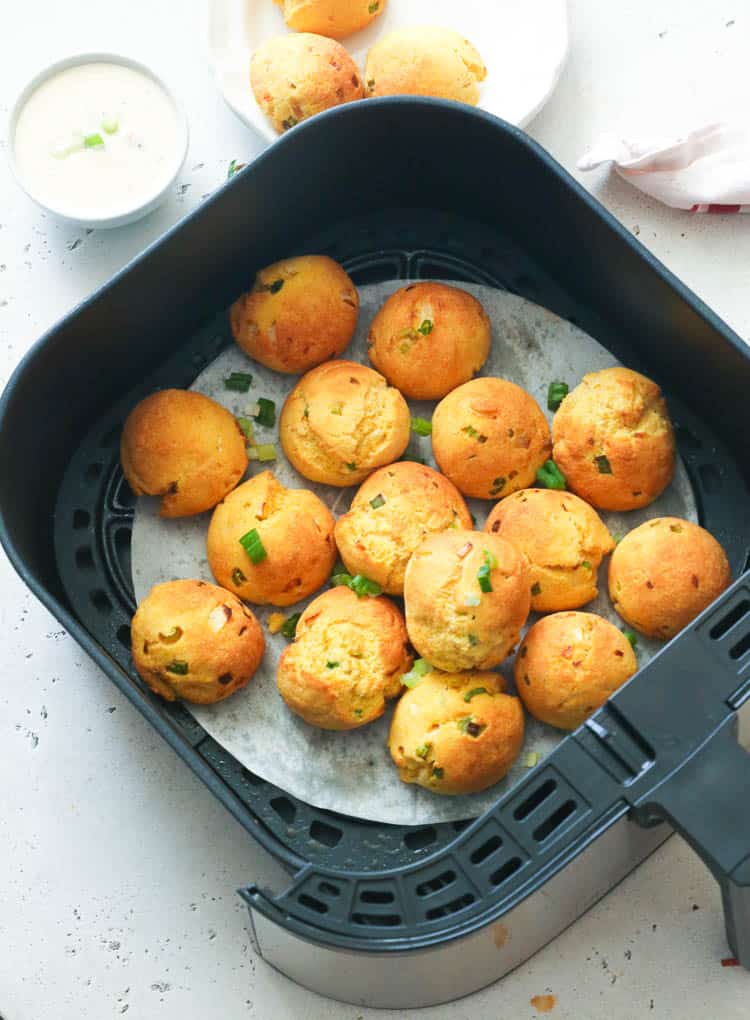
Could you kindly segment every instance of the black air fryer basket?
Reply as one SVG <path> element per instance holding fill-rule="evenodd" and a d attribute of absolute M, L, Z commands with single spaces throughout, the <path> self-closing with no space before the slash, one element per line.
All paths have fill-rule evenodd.
<path fill-rule="evenodd" d="M 289 870 L 289 886 L 277 895 L 250 884 L 240 892 L 250 906 L 257 946 L 268 960 L 307 985 L 340 997 L 386 1005 L 418 1004 L 454 997 L 500 976 L 565 926 L 677 827 L 703 856 L 722 886 L 730 945 L 744 967 L 750 965 L 750 822 L 742 805 L 750 789 L 750 765 L 736 738 L 737 715 L 750 689 L 750 587 L 746 573 L 748 552 L 746 407 L 750 383 L 750 355 L 743 343 L 522 132 L 480 112 L 433 100 L 389 99 L 342 107 L 295 129 L 38 341 L 12 377 L 0 404 L 0 502 L 3 544 L 22 578 L 255 839 Z M 134 607 L 129 555 L 134 501 L 117 464 L 120 427 L 133 404 L 159 386 L 187 387 L 230 341 L 225 309 L 263 264 L 304 251 L 336 257 L 358 284 L 395 279 L 440 278 L 490 284 L 533 300 L 583 328 L 624 363 L 657 378 L 667 395 L 703 524 L 724 544 L 738 582 L 582 726 L 480 819 L 416 827 L 374 824 L 313 808 L 243 769 L 179 704 L 165 704 L 140 683 L 129 656 L 129 623 Z M 442 962 L 462 946 L 471 946 L 472 966 L 460 974 Z"/>

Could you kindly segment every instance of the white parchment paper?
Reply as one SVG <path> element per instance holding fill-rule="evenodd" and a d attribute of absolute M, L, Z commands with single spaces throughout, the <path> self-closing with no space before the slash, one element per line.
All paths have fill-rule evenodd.
<path fill-rule="evenodd" d="M 525 745 L 518 762 L 503 781 L 483 793 L 462 797 L 439 796 L 400 781 L 386 745 L 392 707 L 379 721 L 352 732 L 336 733 L 312 728 L 287 710 L 275 687 L 277 660 L 287 643 L 283 637 L 266 632 L 267 648 L 263 664 L 245 690 L 214 706 L 185 705 L 206 731 L 245 767 L 307 803 L 345 814 L 393 824 L 420 824 L 473 817 L 481 813 L 529 769 L 523 763 L 528 752 L 537 752 L 540 761 L 552 751 L 564 734 L 527 716 Z M 481 300 L 492 322 L 493 346 L 482 374 L 503 376 L 532 393 L 546 413 L 547 386 L 551 380 L 566 380 L 572 389 L 586 372 L 617 364 L 611 355 L 587 334 L 543 308 L 511 294 L 488 287 L 458 284 Z M 210 514 L 173 521 L 159 519 L 157 499 L 141 498 L 137 504 L 132 539 L 133 583 L 139 602 L 155 583 L 178 578 L 212 579 L 204 546 Z M 261 396 L 275 400 L 278 412 L 296 377 L 283 376 L 248 361 L 240 349 L 228 349 L 197 378 L 192 388 L 211 397 L 240 416 Z M 654 504 L 638 512 L 601 514 L 613 533 L 620 536 L 653 516 L 672 515 L 697 520 L 695 500 L 683 465 L 679 462 L 674 483 Z M 355 489 L 339 489 L 311 483 L 299 475 L 284 458 L 275 429 L 255 428 L 257 442 L 275 442 L 279 458 L 274 465 L 250 465 L 252 474 L 270 466 L 284 485 L 315 490 L 337 516 L 347 510 Z M 401 281 L 359 287 L 361 309 L 356 337 L 344 356 L 367 364 L 366 337 L 370 321 L 386 297 L 405 284 Z M 622 625 L 606 597 L 606 559 L 600 571 L 600 597 L 586 608 Z M 226 391 L 223 380 L 233 371 L 251 372 L 254 381 L 248 395 Z M 421 458 L 434 467 L 430 439 L 413 435 L 406 456 Z M 652 656 L 660 644 L 639 638 L 637 653 L 641 666 Z M 468 501 L 480 530 L 493 502 Z M 435 405 L 429 402 L 410 402 L 413 413 L 430 419 Z M 262 624 L 275 608 L 253 607 Z M 511 659 L 501 668 L 513 691 Z M 300 611 L 306 602 L 283 612 Z"/>

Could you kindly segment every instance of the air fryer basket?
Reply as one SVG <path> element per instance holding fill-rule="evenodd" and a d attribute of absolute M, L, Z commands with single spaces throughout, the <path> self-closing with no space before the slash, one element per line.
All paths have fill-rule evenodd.
<path fill-rule="evenodd" d="M 647 666 L 598 713 L 479 820 L 418 827 L 376 825 L 312 808 L 241 768 L 180 705 L 165 705 L 140 683 L 129 656 L 129 621 L 134 608 L 129 555 L 134 500 L 118 468 L 119 429 L 131 406 L 159 386 L 187 386 L 230 340 L 224 310 L 260 266 L 291 253 L 320 252 L 341 260 L 357 284 L 389 279 L 443 278 L 488 283 L 529 298 L 581 326 L 625 363 L 655 376 L 666 391 L 703 523 L 724 544 L 737 577 L 747 566 L 745 400 L 750 380 L 750 358 L 741 341 L 667 272 L 524 134 L 485 114 L 434 101 L 394 99 L 343 108 L 298 127 L 46 335 L 25 359 L 6 389 L 0 409 L 0 503 L 3 542 L 20 575 L 252 835 L 294 875 L 289 888 L 278 897 L 250 885 L 241 892 L 256 913 L 319 946 L 381 954 L 438 946 L 506 915 L 629 813 L 646 827 L 667 819 L 693 841 L 723 885 L 732 950 L 750 966 L 747 896 L 750 826 L 735 808 L 750 773 L 734 732 L 736 715 L 750 688 L 750 588 L 745 577 Z"/>

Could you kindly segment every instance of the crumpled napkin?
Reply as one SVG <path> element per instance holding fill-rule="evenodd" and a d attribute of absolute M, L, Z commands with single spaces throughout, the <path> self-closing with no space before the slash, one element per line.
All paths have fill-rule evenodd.
<path fill-rule="evenodd" d="M 750 212 L 750 126 L 717 122 L 705 125 L 676 138 L 625 139 L 613 134 L 604 137 L 579 159 L 577 166 L 581 171 L 588 171 L 607 163 L 612 163 L 618 175 L 645 193 L 674 208 L 700 212 Z"/>

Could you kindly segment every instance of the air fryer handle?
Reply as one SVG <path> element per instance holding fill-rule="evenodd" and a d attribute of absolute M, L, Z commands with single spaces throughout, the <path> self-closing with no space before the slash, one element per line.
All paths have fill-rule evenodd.
<path fill-rule="evenodd" d="M 732 952 L 742 967 L 750 970 L 750 809 L 750 756 L 737 742 L 737 715 L 731 714 L 687 761 L 635 806 L 635 818 L 645 824 L 659 818 L 667 820 L 702 857 L 721 887 L 728 941 Z"/>

